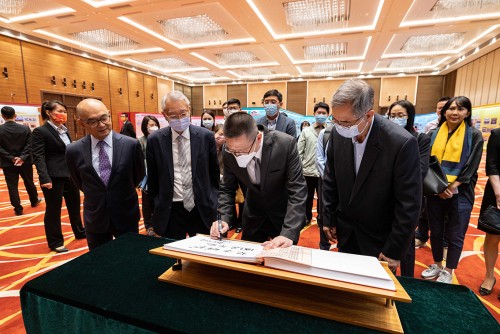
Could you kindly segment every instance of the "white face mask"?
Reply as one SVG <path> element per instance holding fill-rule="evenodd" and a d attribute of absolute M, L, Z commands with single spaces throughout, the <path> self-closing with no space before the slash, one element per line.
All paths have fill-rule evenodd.
<path fill-rule="evenodd" d="M 407 118 L 390 118 L 390 120 L 394 123 L 403 127 L 405 127 L 407 124 Z"/>
<path fill-rule="evenodd" d="M 359 124 L 354 125 L 350 127 L 344 127 L 336 123 L 334 123 L 334 125 L 337 131 L 342 137 L 349 138 L 353 138 L 359 135 L 363 132 L 364 132 L 368 124 L 368 121 L 365 126 L 361 132 L 359 131 L 358 126 Z"/>
<path fill-rule="evenodd" d="M 202 120 L 202 123 L 205 128 L 207 128 L 211 129 L 214 123 L 214 121 L 212 120 Z"/>
<path fill-rule="evenodd" d="M 158 130 L 159 128 L 157 126 L 153 126 L 148 128 L 148 133 L 150 134 Z"/>
<path fill-rule="evenodd" d="M 252 159 L 255 157 L 256 153 L 257 152 L 252 152 L 252 153 L 245 155 L 235 156 L 235 158 L 240 168 L 246 168 Z"/>

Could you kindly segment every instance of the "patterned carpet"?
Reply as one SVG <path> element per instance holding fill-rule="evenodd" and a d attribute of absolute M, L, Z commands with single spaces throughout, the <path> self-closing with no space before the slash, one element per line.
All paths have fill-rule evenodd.
<path fill-rule="evenodd" d="M 25 282 L 88 251 L 85 240 L 75 240 L 71 230 L 65 206 L 62 213 L 63 229 L 65 237 L 65 245 L 71 251 L 67 253 L 57 254 L 49 250 L 46 243 L 43 225 L 44 202 L 36 208 L 30 207 L 27 195 L 21 181 L 20 186 L 20 193 L 24 208 L 24 216 L 15 216 L 9 202 L 7 188 L 0 169 L 0 322 L 0 333 L 18 334 L 25 333 L 21 314 L 19 298 L 19 291 Z M 482 247 L 484 240 L 484 233 L 476 229 L 477 220 L 484 187 L 487 179 L 484 173 L 484 157 L 480 169 L 480 177 L 476 191 L 476 200 L 472 216 L 467 233 L 464 249 L 459 266 L 453 278 L 453 283 L 465 285 L 477 293 L 478 288 L 482 281 L 484 274 L 484 258 L 482 252 Z M 314 219 L 312 224 L 304 229 L 301 234 L 300 245 L 317 248 L 319 239 L 319 232 Z M 416 277 L 420 277 L 420 273 L 433 261 L 430 247 L 425 247 L 416 251 L 417 260 L 415 273 Z M 500 321 L 500 301 L 496 298 L 500 291 L 498 285 L 492 294 L 486 297 L 479 297 L 496 319 Z M 496 266 L 497 281 L 500 280 L 500 260 Z M 239 238 L 241 235 L 230 232 L 230 238 Z M 140 233 L 145 233 L 141 220 Z"/>

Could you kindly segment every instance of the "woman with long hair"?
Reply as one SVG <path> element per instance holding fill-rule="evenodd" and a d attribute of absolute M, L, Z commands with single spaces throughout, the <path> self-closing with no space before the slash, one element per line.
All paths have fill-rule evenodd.
<path fill-rule="evenodd" d="M 437 157 L 447 177 L 448 187 L 441 193 L 427 198 L 427 206 L 429 226 L 431 232 L 430 237 L 434 263 L 421 273 L 424 279 L 432 279 L 437 277 L 437 281 L 444 283 L 451 283 L 453 272 L 457 267 L 463 247 L 465 237 L 475 197 L 474 190 L 478 178 L 477 170 L 479 166 L 483 149 L 483 140 L 481 132 L 473 127 L 471 122 L 472 108 L 470 100 L 464 96 L 458 96 L 450 99 L 441 110 L 441 116 L 438 128 L 431 135 L 431 154 Z M 443 260 L 443 238 L 446 232 L 448 243 L 447 258 Z M 445 220 L 447 216 L 447 221 L 445 230 Z M 446 265 L 442 263 L 446 260 Z"/>
<path fill-rule="evenodd" d="M 61 223 L 61 211 L 63 197 L 67 208 L 71 226 L 76 239 L 85 239 L 85 233 L 80 214 L 80 191 L 73 183 L 65 160 L 66 148 L 72 141 L 65 124 L 67 120 L 67 108 L 61 101 L 44 101 L 41 108 L 41 116 L 45 120 L 45 124 L 34 129 L 32 136 L 32 150 L 34 162 L 38 173 L 40 186 L 45 197 L 46 207 L 44 218 L 45 233 L 49 248 L 53 251 L 60 253 L 69 251 L 64 245 Z"/>
<path fill-rule="evenodd" d="M 213 112 L 209 111 L 204 111 L 201 116 L 201 127 L 203 127 L 211 131 L 215 132 L 215 125 L 216 127 L 215 120 L 215 115 Z"/>

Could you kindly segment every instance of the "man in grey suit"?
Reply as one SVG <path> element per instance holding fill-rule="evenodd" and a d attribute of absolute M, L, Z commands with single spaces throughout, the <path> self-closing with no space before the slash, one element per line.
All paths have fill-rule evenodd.
<path fill-rule="evenodd" d="M 389 268 L 395 271 L 408 248 L 419 217 L 422 189 L 419 154 L 416 138 L 403 128 L 378 115 L 373 111 L 374 91 L 367 83 L 361 80 L 346 80 L 332 97 L 332 111 L 334 127 L 328 145 L 323 184 L 323 229 L 331 241 L 338 242 L 339 251 L 350 253 L 373 256 L 388 262 Z"/>
<path fill-rule="evenodd" d="M 147 151 L 148 187 L 149 194 L 154 200 L 155 205 L 153 219 L 154 232 L 158 235 L 174 239 L 185 239 L 187 234 L 193 236 L 199 233 L 208 234 L 212 223 L 217 218 L 217 202 L 220 174 L 214 135 L 210 130 L 197 126 L 190 125 L 190 102 L 186 96 L 179 91 L 174 91 L 167 94 L 162 101 L 162 113 L 169 122 L 169 126 L 161 129 L 148 137 Z"/>
<path fill-rule="evenodd" d="M 283 104 L 282 100 L 283 98 L 281 93 L 277 89 L 267 91 L 264 95 L 263 100 L 264 108 L 266 112 L 266 116 L 258 119 L 257 122 L 258 125 L 262 125 L 270 130 L 275 130 L 280 131 L 286 133 L 290 135 L 294 138 L 296 138 L 296 126 L 295 121 L 280 113 L 280 109 Z"/>
<path fill-rule="evenodd" d="M 85 99 L 78 104 L 76 109 L 80 124 L 84 126 L 86 131 L 89 135 L 67 146 L 66 159 L 72 180 L 78 188 L 84 192 L 85 197 L 83 211 L 88 245 L 91 250 L 127 232 L 133 232 L 138 233 L 138 226 L 140 214 L 136 188 L 145 175 L 144 158 L 140 144 L 137 140 L 116 133 L 111 130 L 111 116 L 109 111 L 101 101 L 94 99 Z"/>
<path fill-rule="evenodd" d="M 224 132 L 226 139 L 226 147 L 223 154 L 224 174 L 219 195 L 219 210 L 222 221 L 222 230 L 219 231 L 217 221 L 212 224 L 211 233 L 212 237 L 218 237 L 220 233 L 224 234 L 228 229 L 228 224 L 232 219 L 236 191 L 239 181 L 247 187 L 242 220 L 243 234 L 241 239 L 256 242 L 265 242 L 266 248 L 287 247 L 298 242 L 300 231 L 305 223 L 305 203 L 307 196 L 307 188 L 295 139 L 278 131 L 270 131 L 262 126 L 257 126 L 253 118 L 245 113 L 234 113 L 225 120 L 224 127 Z"/>

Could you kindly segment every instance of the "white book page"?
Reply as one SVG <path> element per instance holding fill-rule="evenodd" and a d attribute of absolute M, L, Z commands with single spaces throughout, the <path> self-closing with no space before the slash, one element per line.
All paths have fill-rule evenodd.
<path fill-rule="evenodd" d="M 196 236 L 166 244 L 165 244 L 163 248 L 182 252 L 219 258 L 245 262 L 262 262 L 258 259 L 258 255 L 264 250 L 261 244 L 245 242 L 236 240 L 224 239 L 220 241 L 204 235 L 198 235 Z"/>
<path fill-rule="evenodd" d="M 350 254 L 346 253 L 334 252 L 312 249 L 312 266 L 318 268 L 351 274 L 376 278 L 387 280 L 392 280 L 377 258 L 373 257 Z"/>

